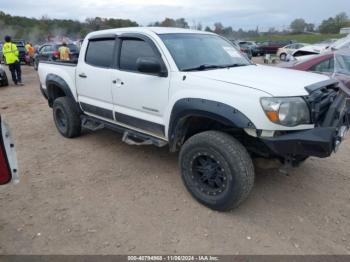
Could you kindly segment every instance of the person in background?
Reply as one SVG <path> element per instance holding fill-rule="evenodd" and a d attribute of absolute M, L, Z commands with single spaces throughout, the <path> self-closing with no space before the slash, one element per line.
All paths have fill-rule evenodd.
<path fill-rule="evenodd" d="M 30 44 L 28 41 L 25 46 L 26 51 L 29 52 Z"/>
<path fill-rule="evenodd" d="M 27 50 L 29 57 L 29 64 L 32 65 L 33 65 L 34 61 L 35 50 L 33 46 L 32 47 L 32 42 L 31 44 L 30 42 Z"/>
<path fill-rule="evenodd" d="M 65 42 L 63 42 L 61 47 L 59 49 L 60 60 L 67 61 L 71 60 L 70 59 L 70 50 L 67 46 L 67 43 Z"/>
<path fill-rule="evenodd" d="M 16 44 L 15 44 L 11 42 L 11 38 L 10 36 L 6 36 L 4 40 L 5 40 L 2 51 L 5 58 L 5 62 L 9 67 L 9 69 L 11 73 L 13 82 L 17 85 L 23 85 L 21 75 L 21 67 L 19 57 L 19 52 L 17 47 Z"/>

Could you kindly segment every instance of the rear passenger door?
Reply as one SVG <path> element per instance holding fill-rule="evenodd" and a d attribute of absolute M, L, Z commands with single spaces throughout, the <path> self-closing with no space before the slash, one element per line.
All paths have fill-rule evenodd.
<path fill-rule="evenodd" d="M 112 82 L 112 69 L 115 59 L 113 59 L 115 50 L 115 43 L 116 45 L 115 37 L 111 36 L 112 37 L 105 37 L 90 39 L 85 53 L 85 57 L 81 58 L 78 64 L 76 74 L 76 82 L 78 94 L 78 99 L 82 108 L 86 113 L 105 120 L 114 121 L 113 110 L 113 104 L 111 88 Z"/>
<path fill-rule="evenodd" d="M 160 52 L 153 41 L 147 37 L 141 36 L 120 36 L 119 51 L 117 57 L 117 68 L 113 73 L 113 79 L 114 83 L 112 88 L 115 116 L 117 122 L 159 137 L 165 137 L 164 121 L 163 117 L 168 101 L 169 86 L 170 82 L 167 68 L 163 60 Z M 161 76 L 148 73 L 139 72 L 137 68 L 137 60 L 140 58 L 149 58 L 157 60 L 161 64 L 162 70 L 165 74 Z"/>

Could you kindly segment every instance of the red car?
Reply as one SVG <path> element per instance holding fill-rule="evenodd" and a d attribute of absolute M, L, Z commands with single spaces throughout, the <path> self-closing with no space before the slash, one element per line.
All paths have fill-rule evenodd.
<path fill-rule="evenodd" d="M 281 48 L 285 46 L 294 43 L 291 41 L 284 41 L 280 40 L 282 41 L 271 41 L 265 42 L 259 45 L 258 46 L 260 53 L 264 55 L 267 54 L 276 54 L 279 48 Z"/>
<path fill-rule="evenodd" d="M 308 71 L 325 74 L 331 77 L 336 79 L 348 88 L 350 92 L 350 48 L 341 50 L 330 52 L 319 55 L 312 55 L 307 58 L 299 60 L 292 61 L 287 63 L 281 63 L 279 66 L 281 67 L 294 69 L 304 71 Z"/>

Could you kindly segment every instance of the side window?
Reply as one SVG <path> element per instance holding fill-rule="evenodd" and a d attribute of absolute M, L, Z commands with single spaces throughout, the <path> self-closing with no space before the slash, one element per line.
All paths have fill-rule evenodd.
<path fill-rule="evenodd" d="M 129 71 L 133 71 L 137 72 L 137 65 L 136 63 L 139 57 L 150 57 L 157 58 L 156 54 L 150 45 L 146 42 L 140 39 L 128 39 L 122 41 L 121 51 L 120 56 L 120 69 Z"/>
<path fill-rule="evenodd" d="M 95 40 L 90 40 L 87 49 L 85 58 L 85 62 L 93 66 L 100 67 L 109 68 L 112 66 L 113 60 L 113 56 L 115 43 L 115 39 L 97 39 Z"/>
<path fill-rule="evenodd" d="M 311 68 L 311 71 L 320 72 L 334 72 L 334 58 L 330 58 L 315 65 Z"/>

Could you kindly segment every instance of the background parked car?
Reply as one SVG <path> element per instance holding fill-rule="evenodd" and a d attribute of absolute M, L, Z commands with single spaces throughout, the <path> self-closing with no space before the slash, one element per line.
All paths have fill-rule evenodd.
<path fill-rule="evenodd" d="M 276 54 L 279 48 L 280 48 L 293 43 L 293 41 L 283 40 L 284 41 L 280 40 L 282 41 L 271 41 L 265 42 L 259 45 L 259 48 L 262 54 L 262 55 L 269 54 Z"/>
<path fill-rule="evenodd" d="M 241 52 L 245 53 L 248 57 L 250 59 L 252 59 L 253 55 L 253 53 L 250 45 L 245 42 L 238 42 L 239 47 L 241 51 Z"/>
<path fill-rule="evenodd" d="M 294 43 L 289 45 L 288 45 L 278 49 L 277 54 L 281 61 L 286 61 L 288 55 L 292 55 L 295 51 L 309 44 L 301 43 Z"/>
<path fill-rule="evenodd" d="M 1 64 L 0 66 L 0 86 L 8 86 L 9 82 L 8 84 L 8 79 L 5 71 L 3 67 L 2 66 Z"/>
<path fill-rule="evenodd" d="M 258 56 L 262 54 L 260 49 L 256 42 L 252 41 L 239 41 L 239 44 L 240 46 L 243 45 L 250 49 L 253 57 Z"/>
<path fill-rule="evenodd" d="M 3 46 L 3 42 L 1 40 L 0 42 L 0 64 L 4 63 L 3 53 L 2 50 Z"/>
<path fill-rule="evenodd" d="M 248 47 L 244 47 L 242 48 L 239 43 L 239 42 L 235 40 L 231 40 L 231 41 L 235 47 L 239 50 L 244 54 L 246 55 L 248 59 L 251 59 L 252 58 L 252 54 L 249 48 Z"/>
<path fill-rule="evenodd" d="M 62 45 L 62 43 L 49 43 L 42 45 L 39 49 L 38 48 L 34 57 L 34 69 L 36 70 L 38 69 L 38 65 L 40 60 L 47 61 L 54 61 L 59 60 L 59 49 Z M 78 59 L 79 55 L 79 51 L 78 47 L 74 44 L 70 43 L 71 44 L 67 44 L 67 46 L 70 50 L 71 54 L 71 60 L 75 61 Z"/>
<path fill-rule="evenodd" d="M 345 49 L 343 50 L 333 51 L 318 55 L 311 56 L 307 59 L 294 61 L 288 63 L 284 63 L 280 64 L 281 67 L 299 70 L 304 71 L 308 71 L 320 73 L 325 74 L 340 81 L 350 90 L 350 49 Z"/>
<path fill-rule="evenodd" d="M 297 50 L 293 53 L 293 57 L 295 57 L 295 58 L 307 55 L 320 54 L 325 53 L 323 52 L 333 51 L 337 50 L 350 48 L 350 35 L 347 35 L 349 36 L 336 40 L 332 39 L 311 45 L 308 45 L 301 48 Z"/>

